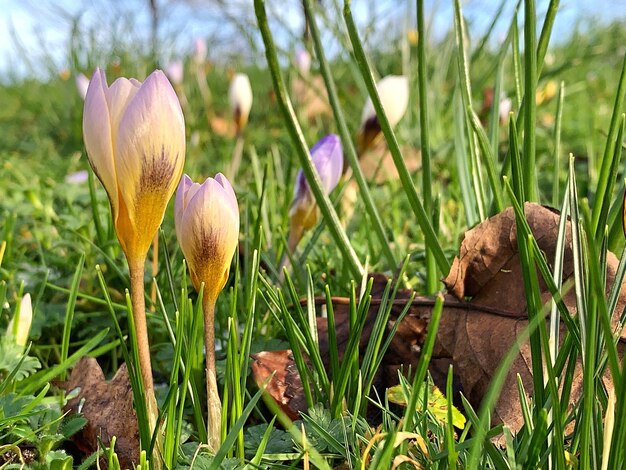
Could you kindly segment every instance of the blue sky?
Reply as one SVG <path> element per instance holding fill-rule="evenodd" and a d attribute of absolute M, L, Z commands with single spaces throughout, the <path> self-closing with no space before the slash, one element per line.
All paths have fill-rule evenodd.
<path fill-rule="evenodd" d="M 100 19 L 130 3 L 134 6 L 135 23 L 139 36 L 148 37 L 148 16 L 146 0 L 0 0 L 0 75 L 22 75 L 37 67 L 36 61 L 45 47 L 57 67 L 61 69 L 66 66 L 65 59 L 70 31 L 70 17 L 82 13 L 81 24 L 95 26 Z M 228 22 L 223 20 L 218 10 L 205 7 L 206 14 L 198 15 L 185 4 L 207 4 L 211 1 L 189 0 L 160 0 L 160 4 L 175 4 L 167 10 L 168 22 L 163 29 L 175 31 L 175 41 L 166 48 L 165 54 L 174 54 L 189 50 L 193 38 L 213 35 L 222 30 Z M 592 17 L 604 21 L 616 18 L 626 19 L 626 0 L 562 0 L 554 31 L 553 40 L 566 35 L 578 19 Z M 407 11 L 414 12 L 414 0 L 352 0 L 352 6 L 356 16 L 364 22 L 374 14 L 407 16 Z M 488 25 L 498 5 L 499 1 L 479 0 L 467 0 L 463 3 L 464 13 L 477 33 Z M 426 0 L 427 10 L 436 12 L 433 23 L 435 31 L 447 31 L 452 25 L 452 0 Z M 298 32 L 301 27 L 299 0 L 266 0 L 270 11 L 280 9 L 280 16 Z M 240 7 L 230 13 L 246 18 L 250 25 L 255 24 L 252 12 L 252 0 L 243 0 L 243 4 L 249 4 L 249 9 Z M 507 2 L 505 17 L 509 22 L 516 1 Z M 277 26 L 282 32 L 277 36 L 287 42 L 292 38 L 287 30 Z M 548 1 L 537 1 L 537 10 L 540 15 L 546 10 Z M 504 36 L 507 25 L 503 22 L 493 37 Z M 16 48 L 16 39 L 23 49 Z M 34 63 L 30 70 L 27 64 Z M 328 4 L 334 0 L 324 0 Z"/>

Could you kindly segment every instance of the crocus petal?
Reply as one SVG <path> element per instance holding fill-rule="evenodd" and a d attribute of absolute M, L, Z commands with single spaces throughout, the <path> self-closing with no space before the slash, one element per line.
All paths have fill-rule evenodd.
<path fill-rule="evenodd" d="M 194 59 L 197 64 L 202 64 L 206 60 L 207 52 L 207 47 L 206 42 L 204 38 L 199 37 L 194 40 Z"/>
<path fill-rule="evenodd" d="M 340 139 L 337 135 L 331 134 L 318 141 L 311 149 L 311 158 L 325 194 L 330 194 L 340 180 L 343 169 L 343 153 Z M 294 230 L 308 230 L 314 226 L 318 218 L 318 210 L 315 199 L 301 168 L 296 176 L 294 188 L 294 197 L 289 210 L 290 222 Z"/>
<path fill-rule="evenodd" d="M 175 208 L 175 226 L 177 237 L 180 241 L 181 238 L 180 227 L 182 227 L 183 215 L 188 204 L 191 199 L 202 186 L 198 183 L 193 182 L 189 176 L 185 174 L 182 178 L 176 193 Z"/>
<path fill-rule="evenodd" d="M 89 85 L 90 81 L 84 74 L 80 73 L 75 77 L 75 81 L 79 95 L 83 100 L 85 99 L 86 95 Z"/>
<path fill-rule="evenodd" d="M 182 226 L 182 222 L 184 210 L 186 206 L 185 201 L 187 192 L 193 183 L 191 179 L 188 175 L 184 174 L 181 179 L 179 183 L 178 187 L 176 191 L 175 204 L 174 215 L 175 213 L 175 226 L 177 238 L 180 240 L 181 236 L 180 231 L 180 227 Z"/>
<path fill-rule="evenodd" d="M 340 180 L 343 168 L 343 152 L 340 138 L 334 134 L 330 134 L 319 141 L 311 150 L 312 159 L 323 186 L 325 193 L 328 194 L 333 190 Z"/>
<path fill-rule="evenodd" d="M 163 72 L 155 71 L 148 77 L 127 106 L 120 120 L 116 143 L 116 156 L 115 161 L 120 195 L 126 208 L 128 220 L 118 221 L 116 225 L 119 239 L 123 237 L 119 230 L 132 231 L 135 238 L 132 249 L 136 255 L 145 255 L 152 239 L 162 221 L 165 208 L 181 177 L 184 163 L 185 143 L 184 119 L 178 98 Z"/>
<path fill-rule="evenodd" d="M 107 101 L 108 89 L 104 72 L 100 69 L 96 69 L 89 85 L 85 98 L 83 118 L 83 133 L 84 141 L 90 163 L 96 175 L 99 179 L 107 192 L 111 205 L 114 221 L 118 213 L 118 193 L 110 117 Z"/>
<path fill-rule="evenodd" d="M 184 70 L 184 66 L 182 60 L 176 60 L 167 64 L 165 68 L 165 72 L 168 77 L 171 81 L 173 83 L 177 85 L 183 83 Z"/>
<path fill-rule="evenodd" d="M 141 83 L 135 80 L 130 80 L 122 77 L 115 80 L 109 88 L 106 94 L 111 124 L 111 138 L 113 142 L 116 142 L 118 131 L 119 133 L 119 124 L 122 117 L 130 102 L 139 90 Z"/>
<path fill-rule="evenodd" d="M 231 209 L 238 214 L 239 212 L 237 200 L 234 190 L 232 186 L 226 177 L 221 173 L 217 173 L 214 179 L 223 187 L 225 192 L 227 195 L 226 199 Z"/>
<path fill-rule="evenodd" d="M 88 178 L 88 173 L 85 169 L 80 171 L 76 172 L 70 174 L 65 177 L 65 183 L 74 185 L 81 184 L 87 182 Z"/>
<path fill-rule="evenodd" d="M 311 57 L 307 50 L 303 49 L 299 49 L 296 53 L 296 64 L 301 74 L 306 76 L 309 73 L 311 65 Z"/>
<path fill-rule="evenodd" d="M 295 179 L 294 188 L 294 192 L 293 199 L 295 200 L 299 199 L 303 197 L 305 193 L 311 191 L 305 177 L 302 169 L 300 169 L 297 174 Z"/>
<path fill-rule="evenodd" d="M 376 86 L 383 108 L 390 124 L 393 128 L 399 122 L 405 113 L 408 106 L 409 90 L 407 77 L 403 76 L 389 75 L 380 80 Z M 369 119 L 376 116 L 371 98 L 368 97 L 363 110 L 361 120 L 361 127 L 363 127 Z"/>

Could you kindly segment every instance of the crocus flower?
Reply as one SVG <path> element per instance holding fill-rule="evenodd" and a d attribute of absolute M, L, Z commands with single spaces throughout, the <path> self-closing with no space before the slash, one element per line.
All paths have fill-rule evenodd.
<path fill-rule="evenodd" d="M 307 76 L 309 73 L 311 65 L 311 57 L 308 51 L 304 49 L 299 49 L 296 53 L 295 59 L 298 69 L 302 75 Z"/>
<path fill-rule="evenodd" d="M 239 213 L 237 200 L 231 185 L 224 175 L 219 173 L 213 178 L 208 178 L 201 184 L 195 183 L 185 174 L 181 180 L 176 194 L 175 209 L 175 222 L 177 238 L 189 267 L 192 281 L 197 291 L 204 282 L 204 295 L 215 300 L 225 285 L 233 256 L 238 245 L 239 225 Z"/>
<path fill-rule="evenodd" d="M 239 223 L 239 214 L 237 200 L 232 187 L 226 177 L 219 173 L 213 178 L 208 178 L 201 184 L 193 182 L 188 176 L 184 175 L 177 190 L 175 208 L 175 222 L 177 238 L 190 270 L 192 283 L 198 292 L 204 284 L 202 303 L 204 319 L 206 362 L 207 407 L 208 418 L 207 435 L 209 448 L 215 452 L 220 445 L 221 427 L 221 402 L 217 386 L 215 362 L 215 343 L 214 320 L 216 299 L 226 283 L 232 259 L 238 245 Z"/>
<path fill-rule="evenodd" d="M 500 100 L 499 109 L 499 114 L 500 124 L 504 124 L 508 121 L 509 117 L 509 113 L 511 112 L 512 108 L 512 100 L 503 93 Z"/>
<path fill-rule="evenodd" d="M 234 75 L 229 88 L 229 101 L 233 114 L 238 133 L 240 133 L 247 123 L 253 99 L 252 91 L 249 78 L 246 74 L 239 73 Z"/>
<path fill-rule="evenodd" d="M 330 194 L 340 180 L 343 167 L 343 154 L 340 138 L 333 133 L 323 138 L 312 147 L 310 152 L 313 164 L 320 179 L 325 194 Z M 308 230 L 314 226 L 318 218 L 318 210 L 314 196 L 301 168 L 296 177 L 294 195 L 289 212 L 292 233 L 298 230 Z"/>
<path fill-rule="evenodd" d="M 32 322 L 32 306 L 30 294 L 26 293 L 23 297 L 20 303 L 19 308 L 9 323 L 7 330 L 8 336 L 12 337 L 15 343 L 20 346 L 26 346 Z"/>
<path fill-rule="evenodd" d="M 409 90 L 407 77 L 403 76 L 389 75 L 380 80 L 376 86 L 384 111 L 392 128 L 402 119 L 408 107 Z M 358 152 L 360 156 L 372 145 L 381 134 L 381 128 L 371 98 L 368 97 L 362 112 L 361 122 L 357 140 Z"/>
<path fill-rule="evenodd" d="M 173 193 L 182 173 L 185 156 L 185 130 L 183 114 L 176 94 L 162 71 L 156 71 L 149 75 L 143 84 L 135 79 L 118 78 L 109 88 L 104 72 L 98 68 L 92 77 L 85 99 L 83 122 L 84 141 L 91 166 L 103 185 L 109 197 L 115 229 L 122 247 L 130 264 L 142 262 L 163 218 L 167 204 Z"/>
<path fill-rule="evenodd" d="M 79 94 L 82 99 L 84 100 L 89 86 L 89 80 L 84 74 L 80 73 L 75 76 L 75 78 L 76 86 Z"/>
<path fill-rule="evenodd" d="M 88 173 L 85 169 L 80 171 L 76 172 L 70 174 L 65 177 L 65 183 L 75 185 L 82 184 L 88 181 Z"/>
<path fill-rule="evenodd" d="M 206 60 L 207 54 L 207 48 L 205 38 L 197 37 L 194 41 L 194 61 L 199 65 L 203 64 Z"/>
<path fill-rule="evenodd" d="M 165 72 L 167 76 L 171 81 L 175 85 L 179 85 L 183 82 L 184 70 L 184 66 L 182 60 L 176 60 L 167 64 L 165 68 Z"/>

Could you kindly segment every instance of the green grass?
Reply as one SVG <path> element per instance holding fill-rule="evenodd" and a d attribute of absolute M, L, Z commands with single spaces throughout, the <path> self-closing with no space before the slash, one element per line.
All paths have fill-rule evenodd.
<path fill-rule="evenodd" d="M 419 44 L 412 44 L 404 30 L 382 45 L 363 26 L 354 24 L 351 2 L 330 2 L 328 12 L 307 0 L 304 5 L 311 16 L 311 48 L 317 54 L 313 69 L 322 74 L 333 113 L 305 122 L 289 89 L 298 75 L 290 51 L 276 49 L 274 23 L 267 23 L 264 0 L 254 1 L 258 25 L 242 25 L 259 38 L 257 62 L 242 67 L 251 77 L 255 100 L 244 136 L 243 163 L 233 181 L 241 212 L 241 248 L 216 309 L 218 380 L 222 396 L 222 448 L 213 456 L 201 445 L 207 438 L 201 301 L 189 284 L 182 254 L 176 242 L 171 206 L 162 225 L 156 305 L 147 300 L 151 351 L 158 399 L 166 433 L 161 444 L 166 468 L 333 468 L 344 463 L 350 468 L 388 468 L 390 462 L 408 458 L 428 468 L 620 468 L 626 443 L 626 366 L 608 321 L 616 308 L 617 288 L 605 295 L 606 250 L 621 258 L 617 279 L 623 280 L 626 263 L 622 230 L 624 107 L 626 23 L 589 23 L 564 37 L 550 37 L 558 2 L 550 2 L 545 19 L 532 0 L 520 3 L 514 15 L 493 18 L 505 26 L 506 38 L 498 43 L 491 28 L 482 38 L 468 33 L 461 2 L 456 0 L 449 30 L 435 34 L 422 0 L 406 9 L 419 33 Z M 82 103 L 71 78 L 15 79 L 0 89 L 0 243 L 0 342 L 0 468 L 19 468 L 20 452 L 36 449 L 28 468 L 86 468 L 96 462 L 95 454 L 82 465 L 68 438 L 85 424 L 82 418 L 63 415 L 66 396 L 57 385 L 84 354 L 96 357 L 108 377 L 127 361 L 136 401 L 143 400 L 127 299 L 128 271 L 113 229 L 106 194 L 91 173 L 86 183 L 70 184 L 65 177 L 88 166 L 82 140 Z M 438 296 L 419 361 L 410 377 L 401 381 L 406 407 L 393 407 L 373 384 L 391 338 L 384 332 L 398 288 L 408 287 L 423 295 L 437 293 L 466 229 L 509 206 L 514 206 L 529 315 L 528 336 L 532 353 L 532 400 L 521 400 L 525 427 L 516 435 L 491 423 L 491 413 L 517 348 L 505 356 L 479 409 L 473 409 L 466 400 L 456 406 L 468 421 L 463 431 L 452 426 L 452 380 L 446 390 L 447 422 L 417 404 L 428 402 L 427 372 L 439 321 L 445 310 Z M 311 184 L 322 214 L 319 225 L 305 236 L 283 281 L 278 267 L 286 249 L 289 205 L 298 168 L 314 181 L 308 148 L 327 133 L 338 132 L 359 190 L 351 216 L 342 209 L 343 186 L 327 197 L 316 182 Z M 212 131 L 207 120 L 228 115 L 226 66 L 217 60 L 206 76 L 212 97 L 209 108 L 198 86 L 191 57 L 186 59 L 183 85 L 188 143 L 185 171 L 196 180 L 228 169 L 236 139 Z M 367 181 L 360 172 L 353 141 L 367 94 L 380 112 L 374 84 L 380 76 L 406 71 L 411 79 L 411 102 L 406 116 L 394 130 L 380 113 L 384 136 L 400 178 L 379 184 Z M 561 298 L 560 260 L 545 259 L 525 220 L 522 202 L 531 200 L 555 206 L 572 219 L 577 317 L 570 316 Z M 261 395 L 249 374 L 251 352 L 292 348 L 309 409 L 294 423 Z M 151 61 L 120 41 L 109 49 L 76 39 L 68 52 L 75 70 L 90 73 L 95 63 L 108 64 L 108 78 L 147 75 Z M 321 359 L 313 297 L 325 297 L 330 344 L 336 344 L 332 295 L 349 298 L 350 337 L 341 361 L 332 347 L 328 370 Z M 364 272 L 380 271 L 399 279 L 386 285 L 368 346 L 361 358 L 357 350 L 371 299 Z M 25 292 L 32 295 L 34 315 L 28 347 L 16 349 L 3 332 Z M 480 115 L 482 91 L 490 86 L 512 98 L 512 114 L 501 123 L 497 106 Z M 577 406 L 568 409 L 576 357 L 583 363 L 583 394 Z M 144 468 L 155 466 L 149 447 L 157 442 L 140 413 Z M 403 155 L 407 148 L 422 151 L 422 169 L 410 174 Z M 366 421 L 370 409 L 380 409 L 380 428 Z M 607 372 L 616 387 L 614 400 L 600 378 Z M 547 285 L 554 298 L 544 305 L 538 283 Z M 102 448 L 99 454 L 116 466 L 115 450 Z M 558 318 L 568 329 L 558 348 Z M 505 450 L 491 442 L 504 431 Z M 341 46 L 338 54 L 326 46 L 327 37 Z M 387 27 L 386 17 L 367 27 Z M 148 270 L 146 282 L 148 298 L 153 281 Z M 560 226 L 559 242 L 565 238 L 565 225 Z"/>

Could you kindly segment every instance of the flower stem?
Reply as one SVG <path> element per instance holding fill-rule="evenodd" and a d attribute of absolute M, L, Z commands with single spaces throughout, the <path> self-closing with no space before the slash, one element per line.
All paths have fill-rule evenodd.
<path fill-rule="evenodd" d="M 144 275 L 144 262 L 129 262 L 131 299 L 133 310 L 133 317 L 136 331 L 138 352 L 140 364 L 139 363 L 143 385 L 147 396 L 154 393 L 154 389 L 149 348 L 145 308 Z"/>
<path fill-rule="evenodd" d="M 228 170 L 228 179 L 233 181 L 238 171 L 241 164 L 243 151 L 244 143 L 243 135 L 241 130 L 238 130 L 236 138 L 236 141 L 231 160 L 231 164 Z"/>
<path fill-rule="evenodd" d="M 145 301 L 144 270 L 144 259 L 132 260 L 128 260 L 130 276 L 130 291 L 133 314 L 133 320 L 135 328 L 135 334 L 137 342 L 137 350 L 139 361 L 139 365 L 147 410 L 148 422 L 151 436 L 156 428 L 158 413 L 158 409 L 154 392 L 149 343 L 147 329 Z"/>
<path fill-rule="evenodd" d="M 158 259 L 159 239 L 159 235 L 158 230 L 153 240 L 152 245 L 152 263 L 151 267 L 152 273 L 152 278 L 156 278 L 158 271 L 159 264 Z M 157 287 L 155 282 L 153 282 L 151 288 L 151 310 L 152 312 L 156 311 Z"/>
<path fill-rule="evenodd" d="M 208 440 L 207 444 L 212 452 L 216 452 L 220 445 L 221 433 L 221 402 L 217 386 L 215 360 L 215 324 L 214 320 L 215 310 L 215 300 L 208 295 L 203 297 L 202 303 L 204 316 L 206 360 L 207 411 L 207 430 Z"/>

